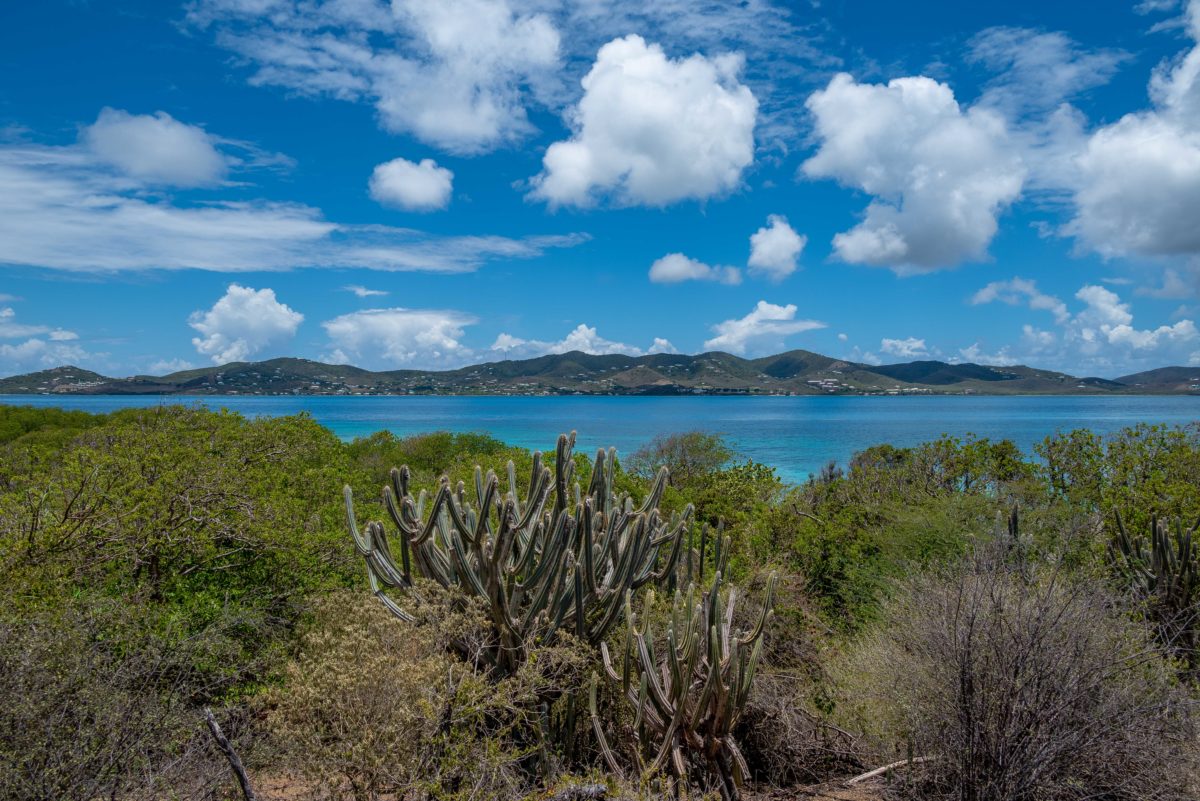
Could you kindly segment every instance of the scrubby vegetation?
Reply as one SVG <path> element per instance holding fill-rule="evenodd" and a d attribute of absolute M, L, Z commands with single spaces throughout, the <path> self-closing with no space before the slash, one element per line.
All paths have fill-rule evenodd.
<path fill-rule="evenodd" d="M 590 460 L 563 447 L 541 459 L 482 434 L 378 435 L 344 444 L 306 417 L 251 420 L 196 408 L 168 407 L 96 415 L 0 406 L 0 737 L 0 799 L 237 798 L 240 791 L 204 726 L 203 709 L 212 707 L 263 799 L 481 799 L 747 795 L 825 786 L 827 798 L 855 776 L 857 797 L 991 801 L 1199 798 L 1200 555 L 1192 533 L 1200 513 L 1200 429 L 1140 426 L 1106 439 L 1081 430 L 1049 438 L 1028 456 L 1007 442 L 945 438 L 913 448 L 879 445 L 790 488 L 768 466 L 739 460 L 734 444 L 700 433 L 660 437 L 638 453 Z M 342 487 L 354 496 L 359 554 L 347 528 Z M 372 595 L 360 553 L 374 554 L 374 584 L 397 614 Z"/>

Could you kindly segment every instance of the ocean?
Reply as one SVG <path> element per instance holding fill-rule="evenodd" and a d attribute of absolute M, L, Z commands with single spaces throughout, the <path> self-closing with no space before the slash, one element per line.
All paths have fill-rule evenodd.
<path fill-rule="evenodd" d="M 578 453 L 611 446 L 628 455 L 658 434 L 697 430 L 723 434 L 741 456 L 775 467 L 785 481 L 801 482 L 831 460 L 845 465 L 853 454 L 874 444 L 912 445 L 946 434 L 1010 439 L 1027 452 L 1045 436 L 1082 427 L 1106 434 L 1137 423 L 1189 424 L 1200 420 L 1200 396 L 981 396 L 885 397 L 841 396 L 770 397 L 620 397 L 586 396 L 522 397 L 363 396 L 122 396 L 0 395 L 0 404 L 51 406 L 95 412 L 161 404 L 194 403 L 232 410 L 248 416 L 307 413 L 345 440 L 387 429 L 400 436 L 437 430 L 487 432 L 513 445 L 551 451 L 559 432 L 578 430 Z"/>

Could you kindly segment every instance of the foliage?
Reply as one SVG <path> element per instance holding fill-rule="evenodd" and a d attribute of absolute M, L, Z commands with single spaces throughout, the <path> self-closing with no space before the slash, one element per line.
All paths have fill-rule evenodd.
<path fill-rule="evenodd" d="M 389 431 L 382 431 L 350 442 L 346 448 L 358 471 L 367 473 L 373 485 L 378 486 L 388 482 L 391 468 L 400 464 L 407 465 L 415 478 L 422 483 L 433 483 L 444 474 L 455 480 L 469 479 L 475 464 L 501 465 L 511 458 L 516 462 L 522 473 L 527 472 L 528 452 L 512 447 L 485 433 L 458 433 L 439 431 L 399 438 Z"/>
<path fill-rule="evenodd" d="M 1134 530 L 1143 530 L 1154 518 L 1179 517 L 1192 521 L 1200 516 L 1200 494 L 1195 490 L 1200 484 L 1200 424 L 1178 427 L 1142 424 L 1125 429 L 1105 439 L 1085 430 L 1049 437 L 1035 449 L 1043 462 L 1038 466 L 1042 479 L 1054 496 L 1074 506 L 1098 512 L 1108 521 L 1114 512 L 1119 512 Z"/>
<path fill-rule="evenodd" d="M 337 492 L 344 463 L 340 442 L 306 417 L 248 421 L 236 415 L 180 406 L 119 412 L 78 434 L 63 451 L 9 460 L 0 471 L 0 581 L 12 589 L 0 612 L 6 618 L 58 608 L 78 593 L 116 600 L 138 610 L 147 629 L 186 640 L 219 623 L 238 648 L 235 654 L 198 664 L 229 688 L 266 674 L 310 594 L 351 582 L 352 563 L 342 544 L 341 525 L 336 504 L 311 502 Z"/>
<path fill-rule="evenodd" d="M 974 532 L 987 533 L 1015 483 L 1022 481 L 1028 470 L 1013 465 L 1011 444 L 944 438 L 912 449 L 878 446 L 856 456 L 845 474 L 828 473 L 825 480 L 813 480 L 791 492 L 783 503 L 770 508 L 763 517 L 761 550 L 784 554 L 789 567 L 805 578 L 809 592 L 832 625 L 851 630 L 871 621 L 892 579 L 924 566 L 953 560 L 965 553 Z"/>
<path fill-rule="evenodd" d="M 719 435 L 698 431 L 658 435 L 631 456 L 627 466 L 631 473 L 647 481 L 651 481 L 662 467 L 667 467 L 670 477 L 670 485 L 674 488 L 684 488 L 696 485 L 727 466 L 733 458 L 733 451 Z"/>
<path fill-rule="evenodd" d="M 83 430 L 101 424 L 104 420 L 103 416 L 80 411 L 28 406 L 14 406 L 0 405 L 0 446 L 22 440 L 27 445 L 35 441 L 60 446 L 71 436 Z"/>
<path fill-rule="evenodd" d="M 0 798 L 205 797 L 228 771 L 202 736 L 200 706 L 220 705 L 252 771 L 298 770 L 316 797 L 515 798 L 580 774 L 593 782 L 606 765 L 588 715 L 577 715 L 603 639 L 619 653 L 626 594 L 605 571 L 611 563 L 641 580 L 635 624 L 659 673 L 631 671 L 648 679 L 642 721 L 615 679 L 598 686 L 597 714 L 620 765 L 656 757 L 655 706 L 650 676 L 673 688 L 666 631 L 687 628 L 682 600 L 672 621 L 670 597 L 678 586 L 734 578 L 759 598 L 774 571 L 781 591 L 733 737 L 755 781 L 781 786 L 842 776 L 909 755 L 970 753 L 975 779 L 954 758 L 923 764 L 906 790 L 936 795 L 972 787 L 999 759 L 1019 773 L 1024 757 L 997 722 L 1000 709 L 1023 721 L 1046 757 L 1036 798 L 1170 798 L 1189 759 L 1186 685 L 1147 641 L 1172 619 L 1158 589 L 1179 584 L 1156 567 L 1190 552 L 1174 528 L 1148 539 L 1156 519 L 1200 517 L 1200 428 L 1141 426 L 1104 438 L 1080 430 L 1050 437 L 1027 459 L 1009 442 L 947 437 L 910 448 L 878 446 L 790 488 L 766 465 L 736 460 L 727 444 L 708 434 L 668 436 L 623 466 L 607 451 L 599 464 L 568 452 L 535 469 L 534 455 L 483 434 L 376 435 L 344 444 L 307 417 L 249 420 L 234 414 L 171 406 L 98 415 L 0 406 L 0 698 Z M 516 615 L 522 654 L 496 671 L 500 634 L 488 583 L 504 588 L 511 609 L 522 571 L 490 570 L 509 501 L 513 517 L 537 507 L 526 529 L 530 566 L 545 563 L 543 614 Z M 403 559 L 402 538 L 368 528 L 359 544 L 393 554 L 391 599 L 413 622 L 399 622 L 366 593 L 345 591 L 362 583 L 337 490 L 349 482 L 363 516 L 433 531 Z M 637 537 L 637 515 L 624 516 L 629 502 L 662 510 L 653 527 L 693 505 L 698 526 Z M 971 555 L 995 543 L 1014 544 L 1020 570 L 983 568 Z M 1068 682 L 1091 693 L 1100 720 L 1087 743 L 1073 733 L 1088 720 Z M 994 704 L 952 705 L 956 677 L 967 676 Z M 436 486 L 448 476 L 442 516 L 408 486 Z M 508 461 L 547 495 L 540 507 L 506 475 Z M 955 717 L 969 708 L 989 738 L 969 740 Z M 683 748 L 695 786 L 704 787 L 711 764 Z M 730 628 L 754 629 L 760 610 L 738 604 Z M 675 464 L 670 486 L 654 486 L 654 459 Z M 1062 712 L 1048 722 L 1031 714 L 1056 698 Z M 648 796 L 663 788 L 648 780 L 621 791 Z M 667 600 L 644 603 L 655 576 Z M 975 609 L 969 630 L 947 610 Z M 1100 744 L 1112 751 L 1111 767 L 1095 766 Z M 1142 779 L 1155 770 L 1163 788 L 1145 790 Z M 514 606 L 528 614 L 535 599 L 526 592 Z M 628 536 L 605 541 L 609 522 Z M 1018 508 L 1019 534 L 1005 523 Z M 1130 533 L 1122 549 L 1118 514 Z"/>
<path fill-rule="evenodd" d="M 719 435 L 698 431 L 656 436 L 627 460 L 631 477 L 647 484 L 660 467 L 667 467 L 670 480 L 661 502 L 665 510 L 680 510 L 689 504 L 695 509 L 695 519 L 714 527 L 722 524 L 730 534 L 732 550 L 729 575 L 737 577 L 750 574 L 760 557 L 752 552 L 762 535 L 762 522 L 784 494 L 784 485 L 772 467 L 751 461 L 735 462 L 733 450 Z"/>

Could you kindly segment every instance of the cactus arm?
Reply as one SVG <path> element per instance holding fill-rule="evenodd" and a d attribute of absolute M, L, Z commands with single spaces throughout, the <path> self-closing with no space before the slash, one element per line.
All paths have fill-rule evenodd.
<path fill-rule="evenodd" d="M 601 752 L 611 771 L 618 776 L 622 777 L 623 773 L 607 740 L 598 714 L 597 693 L 598 676 L 593 672 L 591 682 L 589 696 L 589 710 L 593 729 Z"/>
<path fill-rule="evenodd" d="M 635 640 L 637 653 L 641 664 L 643 679 L 649 691 L 650 698 L 656 709 L 663 717 L 671 717 L 671 704 L 657 676 L 656 663 L 645 638 L 644 634 L 635 634 Z"/>
<path fill-rule="evenodd" d="M 347 483 L 343 489 L 344 505 L 349 529 L 359 555 L 368 555 L 371 550 L 371 542 L 362 535 L 358 527 L 354 510 L 352 489 Z"/>
<path fill-rule="evenodd" d="M 669 481 L 669 469 L 663 465 L 657 473 L 649 491 L 642 505 L 637 509 L 637 513 L 645 513 L 659 506 L 666 487 Z"/>
<path fill-rule="evenodd" d="M 396 496 L 392 488 L 386 485 L 382 488 L 382 496 L 387 510 L 398 530 L 407 537 L 412 537 L 418 534 L 419 528 L 407 520 L 401 508 L 397 505 Z"/>
<path fill-rule="evenodd" d="M 761 613 L 754 629 L 741 639 L 742 645 L 748 645 L 761 638 L 772 613 L 776 583 L 776 575 L 773 571 L 768 577 L 766 597 Z"/>

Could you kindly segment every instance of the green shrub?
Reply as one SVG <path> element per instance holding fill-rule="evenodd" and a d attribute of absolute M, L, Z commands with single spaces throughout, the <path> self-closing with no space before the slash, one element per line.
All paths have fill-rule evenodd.
<path fill-rule="evenodd" d="M 192 699 L 211 696 L 223 689 L 201 665 L 237 658 L 237 646 L 220 625 L 188 636 L 174 629 L 159 630 L 142 610 L 88 593 L 57 610 L 14 615 L 6 604 L 0 624 L 0 756 L 0 800 L 117 798 L 124 799 L 198 798 L 210 792 L 226 778 L 226 771 L 211 758 Z"/>

